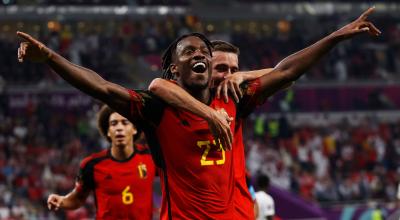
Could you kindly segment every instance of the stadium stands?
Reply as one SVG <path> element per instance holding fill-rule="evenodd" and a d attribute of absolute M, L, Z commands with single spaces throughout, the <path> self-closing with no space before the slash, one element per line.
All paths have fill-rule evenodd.
<path fill-rule="evenodd" d="M 23 30 L 37 36 L 53 49 L 58 51 L 73 62 L 95 70 L 107 79 L 134 88 L 146 88 L 151 79 L 160 75 L 160 54 L 173 38 L 181 34 L 191 31 L 205 32 L 210 38 L 230 41 L 241 49 L 241 69 L 254 69 L 275 65 L 285 56 L 313 42 L 346 21 L 335 14 L 269 19 L 214 19 L 186 14 L 187 15 L 144 16 L 140 19 L 132 19 L 127 15 L 113 18 L 73 19 L 68 17 L 31 20 L 21 19 L 0 19 L 0 168 L 0 219 L 75 219 L 93 216 L 93 202 L 76 212 L 47 212 L 45 201 L 49 192 L 66 193 L 72 188 L 80 160 L 90 153 L 108 146 L 98 134 L 94 121 L 98 103 L 75 92 L 45 66 L 26 63 L 17 64 L 16 52 L 19 42 L 15 35 L 16 30 Z M 329 207 L 335 204 L 362 203 L 369 201 L 395 203 L 399 180 L 400 142 L 399 97 L 400 61 L 399 44 L 400 34 L 399 17 L 377 15 L 376 22 L 384 34 L 378 39 L 373 40 L 362 37 L 344 44 L 338 48 L 302 78 L 293 89 L 277 95 L 247 122 L 246 139 L 248 167 L 254 178 L 261 172 L 269 175 L 274 185 L 299 195 L 304 199 Z M 30 1 L 11 1 L 1 1 L 6 5 L 65 5 L 108 4 L 112 1 L 95 0 L 91 1 L 62 1 L 58 0 Z M 194 1 L 185 0 L 165 1 L 140 0 L 136 1 L 120 0 L 111 2 L 115 5 L 154 5 L 168 3 L 172 5 L 191 5 Z M 306 112 L 307 118 L 303 121 L 297 112 Z M 371 110 L 376 112 L 364 114 L 353 110 Z M 392 115 L 381 117 L 378 113 L 387 114 L 386 110 L 391 110 Z M 340 112 L 339 116 L 330 117 L 334 112 Z M 276 113 L 274 117 L 264 111 Z M 315 112 L 322 112 L 320 116 L 314 116 Z"/>

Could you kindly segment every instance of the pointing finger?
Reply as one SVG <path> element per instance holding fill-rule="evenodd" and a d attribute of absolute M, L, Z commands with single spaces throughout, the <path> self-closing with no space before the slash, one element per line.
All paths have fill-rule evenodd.
<path fill-rule="evenodd" d="M 375 10 L 375 6 L 369 8 L 358 18 L 361 20 L 366 20 L 369 15 Z"/>
<path fill-rule="evenodd" d="M 34 42 L 34 40 L 30 35 L 23 32 L 17 31 L 17 32 L 16 34 L 20 37 L 30 42 Z"/>

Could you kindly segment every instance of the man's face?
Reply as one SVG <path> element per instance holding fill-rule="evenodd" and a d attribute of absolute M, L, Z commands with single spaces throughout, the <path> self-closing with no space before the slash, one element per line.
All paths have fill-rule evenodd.
<path fill-rule="evenodd" d="M 232 74 L 238 71 L 239 70 L 238 61 L 238 55 L 230 52 L 215 51 L 213 52 L 212 63 L 212 75 L 211 86 L 212 88 L 216 87 L 223 81 L 225 76 Z"/>
<path fill-rule="evenodd" d="M 110 115 L 109 120 L 109 126 L 107 135 L 111 140 L 113 146 L 125 146 L 133 143 L 133 137 L 137 132 L 137 130 L 133 124 L 127 119 L 119 114 L 115 112 Z"/>
<path fill-rule="evenodd" d="M 185 88 L 191 90 L 203 90 L 208 88 L 211 75 L 211 71 L 210 67 L 211 63 L 211 58 L 210 53 L 207 46 L 204 41 L 199 38 L 194 36 L 190 36 L 180 41 L 177 45 L 174 66 L 171 70 L 175 73 L 178 79 L 178 83 Z"/>

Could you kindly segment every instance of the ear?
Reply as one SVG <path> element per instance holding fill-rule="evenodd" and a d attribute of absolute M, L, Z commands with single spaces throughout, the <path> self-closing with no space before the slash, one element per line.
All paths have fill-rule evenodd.
<path fill-rule="evenodd" d="M 137 129 L 133 124 L 133 128 L 134 132 L 133 130 L 133 135 L 136 135 L 138 133 Z"/>
<path fill-rule="evenodd" d="M 111 135 L 109 130 L 108 129 L 107 136 L 108 137 L 112 138 L 111 137 Z"/>
<path fill-rule="evenodd" d="M 169 68 L 171 72 L 172 73 L 177 77 L 179 77 L 179 71 L 178 73 L 177 65 L 173 64 L 172 65 L 171 63 Z"/>

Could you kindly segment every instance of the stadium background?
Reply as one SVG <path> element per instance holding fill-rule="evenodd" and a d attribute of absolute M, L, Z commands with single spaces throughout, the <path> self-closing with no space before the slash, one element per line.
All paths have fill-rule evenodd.
<path fill-rule="evenodd" d="M 248 120 L 245 131 L 248 168 L 254 179 L 259 173 L 269 174 L 272 182 L 271 194 L 276 202 L 277 215 L 283 219 L 378 219 L 379 214 L 388 219 L 398 219 L 398 195 L 400 152 L 400 84 L 400 4 L 396 1 L 321 1 L 302 2 L 298 1 L 216 0 L 72 0 L 0 0 L 0 219 L 74 219 L 93 218 L 93 199 L 85 207 L 73 212 L 48 212 L 45 206 L 47 195 L 54 192 L 65 194 L 72 189 L 80 160 L 90 153 L 108 146 L 96 131 L 95 114 L 101 104 L 72 88 L 45 66 L 29 63 L 17 64 L 16 53 L 20 41 L 14 33 L 19 30 L 32 34 L 73 62 L 95 70 L 107 79 L 131 88 L 145 88 L 154 77 L 160 76 L 160 54 L 175 37 L 190 31 L 203 32 L 212 39 L 221 39 L 231 42 L 241 48 L 240 67 L 245 70 L 274 66 L 284 57 L 310 44 L 353 19 L 369 6 L 375 5 L 377 10 L 370 18 L 383 33 L 378 39 L 362 36 L 341 44 L 303 77 L 290 89 L 274 96 Z M 159 202 L 157 191 L 154 198 Z"/>

